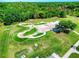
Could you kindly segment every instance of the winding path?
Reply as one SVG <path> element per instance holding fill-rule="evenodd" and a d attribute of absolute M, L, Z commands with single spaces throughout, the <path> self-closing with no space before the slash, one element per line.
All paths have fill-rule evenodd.
<path fill-rule="evenodd" d="M 39 25 L 29 24 L 27 26 L 23 26 L 27 23 L 19 23 L 19 26 L 24 27 L 29 27 L 29 29 L 28 30 L 24 30 L 24 31 L 18 33 L 17 36 L 20 38 L 38 38 L 43 36 L 46 35 L 46 32 L 51 30 L 51 29 L 55 27 L 55 25 L 59 23 L 59 21 L 55 21 L 57 22 L 51 22 L 44 24 Z M 34 28 L 38 29 L 37 30 L 35 33 L 25 36 L 24 37 L 24 33 L 29 32 Z M 40 33 L 44 33 L 38 36 L 34 36 Z"/>
<path fill-rule="evenodd" d="M 72 31 L 75 33 L 78 35 L 79 35 L 79 33 L 76 31 Z"/>
<path fill-rule="evenodd" d="M 36 35 L 41 32 L 36 31 L 35 33 L 25 36 L 24 37 L 24 33 L 31 31 L 32 29 L 36 27 L 34 24 L 26 25 L 28 26 L 22 26 L 26 23 L 20 23 L 19 26 L 25 27 L 29 27 L 29 29 L 27 30 L 22 31 L 24 32 L 20 32 L 16 35 L 20 38 L 38 38 L 43 36 L 47 33 L 45 32 L 43 32 L 43 34 L 39 36 L 35 36 L 37 37 L 33 36 Z"/>
<path fill-rule="evenodd" d="M 28 30 L 25 30 L 23 32 L 20 32 L 17 35 L 19 38 L 38 38 L 41 37 L 47 34 L 46 33 L 47 31 L 49 31 L 56 26 L 55 25 L 59 23 L 59 21 L 56 21 L 56 22 L 49 22 L 50 23 L 42 24 L 42 25 L 34 25 L 34 24 L 29 24 L 30 25 L 24 26 L 25 23 L 20 23 L 19 26 L 22 26 L 22 27 L 29 27 L 29 29 Z M 78 47 L 79 46 L 79 41 L 76 42 L 73 46 L 74 46 L 69 49 L 65 54 L 63 57 L 63 58 L 68 58 L 72 53 L 76 53 L 79 54 L 79 51 L 76 50 L 76 47 Z M 33 28 L 36 28 L 37 30 L 35 33 L 26 36 L 22 35 L 25 33 L 32 30 Z M 58 54 L 54 53 L 51 56 L 49 56 L 49 58 L 60 58 L 60 56 Z M 38 33 L 44 33 L 42 35 L 39 35 L 39 36 L 34 36 L 37 35 Z M 75 31 L 72 31 L 78 35 L 79 35 L 79 33 Z M 75 47 L 75 48 L 74 47 Z"/>

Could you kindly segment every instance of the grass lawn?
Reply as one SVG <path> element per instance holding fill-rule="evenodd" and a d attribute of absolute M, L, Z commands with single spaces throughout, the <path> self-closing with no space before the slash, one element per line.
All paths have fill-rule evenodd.
<path fill-rule="evenodd" d="M 29 35 L 34 33 L 38 30 L 35 28 L 34 28 L 29 31 L 24 33 L 24 35 Z"/>
<path fill-rule="evenodd" d="M 79 54 L 73 53 L 68 57 L 73 58 L 79 58 Z"/>
<path fill-rule="evenodd" d="M 69 48 L 70 50 L 71 45 L 72 45 L 78 41 L 79 40 L 79 36 L 77 35 L 73 32 L 69 33 L 70 34 L 60 33 L 59 34 L 52 32 L 54 31 L 48 31 L 46 35 L 40 38 L 34 39 L 27 39 L 29 38 L 22 39 L 17 37 L 17 35 L 18 33 L 28 29 L 28 28 L 18 26 L 18 23 L 11 25 L 7 27 L 8 26 L 1 26 L 0 29 L 0 57 L 7 57 L 11 58 L 12 56 L 12 58 L 19 57 L 24 54 L 27 58 L 30 57 L 30 58 L 39 56 L 40 58 L 43 57 L 47 57 L 51 55 L 51 54 L 55 52 L 56 53 L 60 56 L 62 57 L 68 50 Z M 38 19 L 33 20 L 32 19 L 29 20 L 24 22 L 26 23 L 30 23 L 30 20 L 32 20 L 32 21 L 34 24 L 37 23 L 41 22 L 41 21 L 45 22 L 49 22 L 58 20 L 67 19 L 73 19 L 71 20 L 75 19 L 76 20 L 76 18 L 71 17 L 65 18 L 61 18 L 53 17 L 55 18 L 41 19 L 36 20 Z M 33 30 L 29 32 L 26 32 L 25 35 L 28 35 L 34 33 L 36 30 L 34 27 Z M 37 42 L 38 46 L 39 47 L 35 47 L 34 43 L 35 45 Z M 43 34 L 41 33 L 40 33 L 35 36 L 37 36 Z M 74 30 L 79 30 L 79 29 L 78 27 Z M 11 29 L 7 31 L 6 29 L 5 31 L 6 28 Z M 78 23 L 76 23 L 77 21 L 74 21 L 76 24 L 79 25 Z M 32 51 L 29 49 L 32 48 Z"/>
<path fill-rule="evenodd" d="M 2 35 L 0 32 L 1 36 L 0 34 L 0 57 L 3 58 L 4 57 L 5 59 L 8 55 L 8 51 L 9 43 L 9 32 L 7 31 L 3 31 Z"/>

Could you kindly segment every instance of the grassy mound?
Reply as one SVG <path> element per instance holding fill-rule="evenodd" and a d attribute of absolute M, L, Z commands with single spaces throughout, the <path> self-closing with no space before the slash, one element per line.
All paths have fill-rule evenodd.
<path fill-rule="evenodd" d="M 38 29 L 34 28 L 29 31 L 23 34 L 26 35 L 30 35 L 36 32 L 37 30 Z"/>
<path fill-rule="evenodd" d="M 39 33 L 35 35 L 33 36 L 39 36 L 43 34 L 44 33 Z"/>
<path fill-rule="evenodd" d="M 79 54 L 73 53 L 68 57 L 73 58 L 79 58 Z"/>

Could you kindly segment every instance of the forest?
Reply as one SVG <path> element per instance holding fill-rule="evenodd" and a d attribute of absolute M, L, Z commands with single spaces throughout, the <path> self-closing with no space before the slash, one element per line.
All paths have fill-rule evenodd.
<path fill-rule="evenodd" d="M 4 24 L 5 25 L 9 25 L 15 22 L 22 22 L 26 20 L 33 19 L 35 19 L 42 18 L 40 19 L 54 17 L 65 18 L 66 16 L 67 15 L 79 17 L 79 2 L 53 2 L 47 3 L 43 2 L 45 3 L 40 2 L 42 3 L 38 3 L 32 2 L 33 3 L 29 2 L 14 2 L 10 3 L 8 2 L 4 3 L 5 2 L 1 3 L 0 4 L 0 22 Z"/>

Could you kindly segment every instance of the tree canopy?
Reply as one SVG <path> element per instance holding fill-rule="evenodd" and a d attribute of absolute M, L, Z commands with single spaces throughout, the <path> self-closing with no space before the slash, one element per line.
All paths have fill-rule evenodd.
<path fill-rule="evenodd" d="M 11 3 L 8 2 L 4 3 L 0 3 L 0 19 L 1 23 L 3 21 L 4 24 L 9 25 L 7 24 L 12 24 L 14 22 L 21 22 L 29 19 L 42 18 L 58 17 L 59 17 L 63 18 L 67 16 L 65 15 L 70 15 L 77 16 L 78 18 L 79 14 L 79 3 L 77 2 L 58 2 L 44 3 L 40 2 L 42 3 L 37 3 L 31 2 L 33 3 L 29 2 L 13 2 Z"/>
<path fill-rule="evenodd" d="M 76 25 L 76 24 L 69 20 L 61 20 L 57 26 L 55 27 L 61 30 L 62 32 L 66 32 L 67 33 L 72 30 L 75 29 Z"/>

